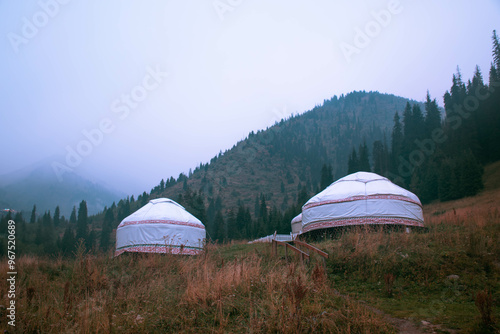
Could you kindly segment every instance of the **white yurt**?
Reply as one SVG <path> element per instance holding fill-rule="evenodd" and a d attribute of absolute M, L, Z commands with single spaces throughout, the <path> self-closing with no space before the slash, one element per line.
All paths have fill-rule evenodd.
<path fill-rule="evenodd" d="M 384 177 L 371 172 L 356 172 L 336 181 L 305 203 L 302 209 L 302 232 L 308 232 L 313 230 L 343 226 L 371 224 L 388 224 L 423 227 L 423 217 L 422 204 L 416 195 L 405 189 L 396 185 Z"/>
<path fill-rule="evenodd" d="M 291 230 L 293 235 L 301 233 L 302 229 L 302 213 L 292 219 L 291 224 Z"/>
<path fill-rule="evenodd" d="M 206 236 L 205 226 L 195 217 L 185 210 L 185 208 L 171 199 L 161 198 L 152 200 L 147 204 L 123 220 L 116 229 L 116 246 L 115 257 L 125 252 L 165 253 L 195 255 L 202 252 L 204 243 Z"/>

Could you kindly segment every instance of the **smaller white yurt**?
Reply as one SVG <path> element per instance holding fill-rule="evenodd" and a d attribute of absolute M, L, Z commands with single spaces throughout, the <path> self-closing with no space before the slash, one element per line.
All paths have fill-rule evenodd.
<path fill-rule="evenodd" d="M 366 172 L 357 172 L 342 178 L 333 183 L 324 190 L 306 202 L 302 208 L 302 233 L 314 230 L 342 226 L 373 224 L 385 224 L 423 227 L 423 216 L 422 205 L 418 197 L 410 191 L 396 185 L 386 178 L 374 173 Z"/>
<path fill-rule="evenodd" d="M 177 254 L 195 255 L 202 252 L 204 243 L 206 236 L 205 226 L 195 217 L 186 211 L 184 207 L 172 200 L 167 198 L 161 198 L 152 200 L 147 204 L 123 220 L 116 229 L 116 247 L 115 256 L 128 252 L 166 253 Z"/>
<path fill-rule="evenodd" d="M 292 219 L 291 224 L 292 235 L 298 234 L 302 232 L 302 213 Z"/>

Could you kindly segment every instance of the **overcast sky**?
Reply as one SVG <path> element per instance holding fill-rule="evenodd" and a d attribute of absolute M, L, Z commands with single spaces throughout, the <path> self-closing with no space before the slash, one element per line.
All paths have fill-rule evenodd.
<path fill-rule="evenodd" d="M 185 173 L 245 137 L 250 131 L 264 128 L 293 113 L 301 113 L 331 97 L 355 90 L 375 90 L 423 101 L 428 89 L 442 106 L 442 96 L 451 85 L 451 78 L 458 64 L 465 79 L 470 78 L 477 63 L 487 81 L 491 59 L 491 37 L 493 29 L 500 29 L 500 0 L 428 0 L 374 1 L 320 0 L 313 1 L 277 0 L 124 1 L 41 0 L 37 1 L 0 0 L 0 151 L 0 175 L 50 157 L 60 172 L 70 168 L 79 174 L 100 180 L 128 194 L 137 194 L 158 184 L 161 179 Z"/>

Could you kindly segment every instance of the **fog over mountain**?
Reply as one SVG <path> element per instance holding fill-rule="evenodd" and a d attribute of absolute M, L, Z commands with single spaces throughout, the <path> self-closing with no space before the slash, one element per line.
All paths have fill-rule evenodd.
<path fill-rule="evenodd" d="M 0 207 L 5 208 L 28 212 L 36 205 L 38 215 L 49 210 L 53 213 L 57 205 L 60 207 L 61 214 L 68 218 L 73 207 L 78 205 L 82 200 L 86 200 L 90 215 L 102 211 L 105 206 L 110 206 L 113 201 L 117 201 L 124 196 L 124 193 L 118 191 L 106 185 L 105 181 L 97 180 L 92 181 L 73 172 L 65 172 L 62 180 L 58 179 L 51 165 L 55 158 L 53 157 L 8 174 L 0 175 Z"/>
<path fill-rule="evenodd" d="M 477 63 L 486 77 L 491 61 L 491 31 L 499 30 L 500 4 L 497 0 L 461 1 L 327 1 L 244 1 L 168 2 L 156 0 L 147 3 L 126 1 L 92 2 L 47 0 L 43 1 L 0 1 L 0 51 L 3 59 L 0 63 L 0 125 L 1 174 L 9 173 L 52 156 L 60 156 L 54 161 L 85 177 L 102 179 L 114 187 L 129 194 L 137 194 L 158 184 L 160 180 L 185 173 L 246 137 L 250 131 L 264 129 L 282 118 L 309 110 L 326 99 L 353 91 L 379 91 L 423 102 L 427 89 L 443 107 L 442 95 L 452 84 L 450 75 L 459 65 L 464 78 L 471 78 Z"/>

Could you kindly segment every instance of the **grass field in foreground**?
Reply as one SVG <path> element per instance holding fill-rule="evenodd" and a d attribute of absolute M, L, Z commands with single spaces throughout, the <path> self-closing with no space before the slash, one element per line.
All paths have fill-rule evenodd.
<path fill-rule="evenodd" d="M 205 255 L 194 257 L 149 254 L 134 256 L 121 256 L 115 259 L 85 255 L 81 249 L 75 260 L 52 260 L 29 256 L 21 257 L 18 262 L 18 287 L 16 329 L 7 328 L 5 314 L 1 314 L 1 327 L 11 332 L 70 333 L 78 332 L 155 333 L 205 333 L 278 332 L 285 333 L 308 332 L 347 333 L 393 333 L 394 329 L 384 322 L 382 318 L 359 304 L 347 301 L 337 295 L 325 277 L 323 268 L 319 266 L 309 267 L 270 256 L 269 245 L 236 245 L 232 246 L 210 247 Z M 0 278 L 5 279 L 6 267 L 2 265 Z M 6 288 L 2 286 L 3 303 L 6 303 Z"/>

